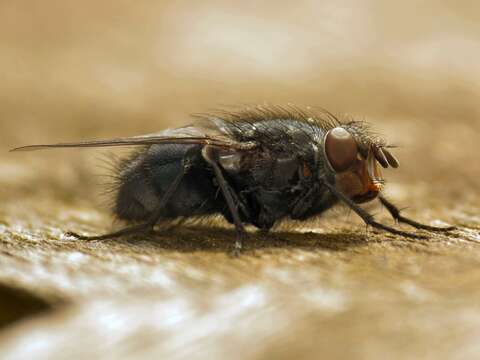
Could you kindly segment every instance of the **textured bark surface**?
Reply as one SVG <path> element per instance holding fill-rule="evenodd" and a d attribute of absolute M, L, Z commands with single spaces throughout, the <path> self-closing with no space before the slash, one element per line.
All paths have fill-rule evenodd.
<path fill-rule="evenodd" d="M 425 8 L 387 8 L 382 1 L 339 7 L 336 2 L 305 2 L 292 8 L 259 7 L 259 18 L 249 16 L 253 10 L 246 5 L 206 2 L 202 5 L 161 5 L 102 2 L 102 6 L 87 1 L 72 8 L 62 5 L 0 5 L 3 53 L 0 63 L 6 74 L 1 90 L 0 153 L 0 359 L 109 358 L 187 358 L 234 359 L 323 358 L 460 359 L 478 358 L 480 351 L 480 163 L 477 158 L 480 128 L 478 48 L 468 41 L 478 33 L 478 11 L 460 3 L 440 6 L 433 1 Z M 412 217 L 427 224 L 459 226 L 450 235 L 431 235 L 428 240 L 415 241 L 367 229 L 354 215 L 341 207 L 312 222 L 284 224 L 268 237 L 253 232 L 240 259 L 228 256 L 236 234 L 221 220 L 169 229 L 154 237 L 137 236 L 101 242 L 76 241 L 63 235 L 66 230 L 97 234 L 122 226 L 113 222 L 107 210 L 108 197 L 98 196 L 108 178 L 98 178 L 101 151 L 51 151 L 40 153 L 7 153 L 8 148 L 25 144 L 142 134 L 190 122 L 187 115 L 223 104 L 265 101 L 280 103 L 293 102 L 349 112 L 371 122 L 391 142 L 402 146 L 394 151 L 402 163 L 398 170 L 386 170 L 387 196 Z M 379 205 L 366 205 L 384 223 L 393 223 Z M 409 29 L 396 19 L 409 15 Z M 251 31 L 243 40 L 238 28 Z M 430 22 L 432 12 L 439 24 Z"/>

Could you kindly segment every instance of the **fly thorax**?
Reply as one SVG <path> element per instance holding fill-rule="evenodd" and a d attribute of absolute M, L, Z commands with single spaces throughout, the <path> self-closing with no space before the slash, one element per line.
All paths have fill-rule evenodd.
<path fill-rule="evenodd" d="M 285 155 L 278 157 L 275 161 L 273 165 L 272 180 L 272 184 L 274 188 L 282 188 L 287 187 L 291 185 L 297 181 L 299 168 L 301 164 L 296 157 L 288 156 L 286 153 Z"/>

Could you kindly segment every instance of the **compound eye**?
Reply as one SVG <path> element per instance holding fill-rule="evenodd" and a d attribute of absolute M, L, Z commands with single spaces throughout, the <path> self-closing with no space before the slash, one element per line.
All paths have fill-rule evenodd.
<path fill-rule="evenodd" d="M 348 131 L 341 127 L 337 127 L 328 131 L 325 138 L 325 152 L 328 160 L 332 168 L 337 172 L 342 172 L 347 170 L 356 161 L 358 152 L 358 147 L 356 142 L 352 135 Z"/>

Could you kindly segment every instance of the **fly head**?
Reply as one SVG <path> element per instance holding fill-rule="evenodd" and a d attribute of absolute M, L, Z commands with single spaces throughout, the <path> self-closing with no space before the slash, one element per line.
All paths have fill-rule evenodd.
<path fill-rule="evenodd" d="M 323 140 L 323 152 L 329 172 L 333 173 L 335 178 L 335 187 L 357 203 L 361 203 L 370 201 L 377 197 L 384 185 L 384 180 L 381 172 L 380 167 L 387 168 L 390 166 L 397 169 L 399 162 L 391 153 L 388 149 L 384 141 L 371 134 L 363 123 L 356 122 L 353 122 L 337 126 L 327 131 Z"/>

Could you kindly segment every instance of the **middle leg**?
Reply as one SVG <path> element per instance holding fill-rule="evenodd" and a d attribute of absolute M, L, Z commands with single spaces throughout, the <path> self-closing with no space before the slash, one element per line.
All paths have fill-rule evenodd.
<path fill-rule="evenodd" d="M 243 240 L 247 235 L 245 228 L 243 224 L 238 210 L 240 203 L 236 194 L 225 178 L 218 162 L 215 148 L 207 146 L 203 149 L 202 153 L 205 159 L 212 167 L 219 185 L 228 207 L 236 229 L 237 234 L 234 252 L 236 256 L 243 247 Z"/>

